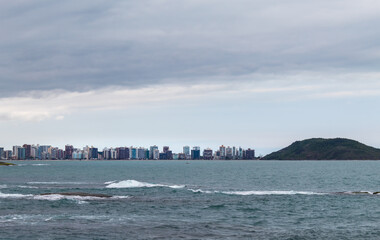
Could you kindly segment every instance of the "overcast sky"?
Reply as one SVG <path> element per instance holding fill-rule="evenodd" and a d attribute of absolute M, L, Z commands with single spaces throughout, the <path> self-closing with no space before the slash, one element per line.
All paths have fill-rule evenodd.
<path fill-rule="evenodd" d="M 380 2 L 375 0 L 322 0 L 318 1 L 300 0 L 279 1 L 237 0 L 233 1 L 215 0 L 195 0 L 189 1 L 167 0 L 116 1 L 84 0 L 78 1 L 14 0 L 0 2 L 0 146 L 9 147 L 26 143 L 45 144 L 62 147 L 66 144 L 73 144 L 77 147 L 92 145 L 99 147 L 133 146 L 168 145 L 177 153 L 185 145 L 217 148 L 220 144 L 255 148 L 258 154 L 265 154 L 284 147 L 297 140 L 314 137 L 347 137 L 380 148 L 380 45 Z"/>

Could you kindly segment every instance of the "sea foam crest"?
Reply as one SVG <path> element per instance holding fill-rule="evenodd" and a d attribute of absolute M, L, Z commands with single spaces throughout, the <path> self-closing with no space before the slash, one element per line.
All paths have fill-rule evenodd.
<path fill-rule="evenodd" d="M 18 194 L 4 193 L 0 192 L 0 198 L 29 198 L 34 196 L 31 194 Z"/>
<path fill-rule="evenodd" d="M 76 195 L 70 196 L 58 194 L 43 195 L 23 194 L 9 194 L 0 192 L 0 198 L 23 199 L 43 200 L 54 201 L 62 200 L 62 199 L 78 201 L 76 202 L 81 203 L 86 203 L 83 201 L 92 200 L 104 200 L 105 198 L 93 196 L 74 196 Z M 132 198 L 129 196 L 113 196 L 109 198 L 112 199 L 125 199 Z"/>
<path fill-rule="evenodd" d="M 135 180 L 123 180 L 125 181 L 114 182 L 107 185 L 106 188 L 136 188 L 149 187 L 147 188 L 154 187 L 165 187 L 177 189 L 186 187 L 184 186 L 186 185 L 171 185 L 159 184 L 155 184 L 137 181 Z M 109 183 L 110 182 L 106 182 L 105 184 Z"/>
<path fill-rule="evenodd" d="M 240 195 L 244 196 L 251 195 L 324 195 L 324 193 L 311 192 L 307 191 L 224 191 L 220 193 L 232 195 Z"/>
<path fill-rule="evenodd" d="M 323 195 L 326 193 L 321 193 L 305 191 L 213 191 L 198 189 L 187 189 L 195 193 L 203 193 L 210 194 L 215 193 L 233 195 L 247 196 L 252 195 Z"/>
<path fill-rule="evenodd" d="M 206 193 L 210 194 L 211 193 L 215 193 L 218 191 L 211 191 L 199 189 L 188 189 L 188 190 L 193 192 L 196 193 Z"/>
<path fill-rule="evenodd" d="M 27 182 L 27 184 L 36 185 L 51 185 L 49 184 L 53 185 L 66 184 L 75 185 L 88 184 L 84 182 L 57 182 L 53 181 L 51 182 Z"/>

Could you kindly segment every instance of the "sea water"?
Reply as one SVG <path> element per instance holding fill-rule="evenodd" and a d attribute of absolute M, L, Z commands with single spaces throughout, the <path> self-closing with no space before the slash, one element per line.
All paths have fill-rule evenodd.
<path fill-rule="evenodd" d="M 380 239 L 380 195 L 372 194 L 380 190 L 380 162 L 374 161 L 14 161 L 18 166 L 0 167 L 0 239 L 356 239 Z M 61 195 L 69 192 L 80 192 L 88 195 Z M 111 197 L 105 198 L 89 194 L 105 194 Z M 53 195 L 40 195 L 50 193 Z"/>

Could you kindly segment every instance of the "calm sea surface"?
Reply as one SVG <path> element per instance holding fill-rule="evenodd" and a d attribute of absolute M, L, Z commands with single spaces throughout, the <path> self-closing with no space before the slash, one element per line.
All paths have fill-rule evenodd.
<path fill-rule="evenodd" d="M 369 194 L 380 190 L 380 162 L 372 161 L 17 161 L 18 166 L 0 167 L 0 239 L 356 239 L 380 239 L 380 195 Z M 48 195 L 39 195 L 43 193 L 61 193 L 76 192 L 111 195 L 107 198 L 89 196 L 67 196 L 58 194 Z M 371 193 L 353 193 L 362 191 Z"/>

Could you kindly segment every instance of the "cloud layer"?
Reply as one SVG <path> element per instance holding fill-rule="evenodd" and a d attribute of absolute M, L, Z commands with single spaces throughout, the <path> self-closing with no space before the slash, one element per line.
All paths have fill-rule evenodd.
<path fill-rule="evenodd" d="M 289 104 L 310 100 L 344 98 L 348 99 L 353 98 L 380 97 L 380 73 L 371 73 L 359 74 L 353 73 L 337 74 L 315 73 L 307 72 L 302 74 L 290 75 L 270 75 L 253 74 L 239 78 L 239 84 L 222 80 L 218 83 L 178 84 L 155 85 L 150 87 L 136 88 L 132 89 L 127 87 L 111 87 L 87 91 L 34 91 L 25 96 L 0 98 L 0 120 L 40 121 L 47 119 L 53 119 L 62 120 L 65 116 L 82 112 L 92 112 L 108 110 L 127 110 L 139 108 L 140 112 L 150 108 L 159 108 L 163 106 L 171 106 L 179 108 L 184 105 L 192 104 L 202 108 L 208 108 L 207 101 L 219 101 L 221 105 L 225 104 L 230 101 L 248 101 L 260 102 L 263 106 L 272 102 L 289 102 Z M 345 85 L 340 84 L 346 81 Z"/>
<path fill-rule="evenodd" d="M 0 95 L 5 97 L 31 90 L 64 90 L 85 92 L 93 89 L 106 88 L 110 86 L 125 86 L 131 88 L 143 88 L 163 83 L 186 84 L 196 84 L 208 82 L 232 81 L 238 83 L 241 76 L 257 73 L 264 74 L 310 71 L 315 72 L 332 71 L 378 71 L 380 52 L 378 44 L 380 37 L 377 27 L 380 23 L 380 3 L 372 0 L 356 1 L 351 0 L 309 1 L 294 0 L 290 1 L 219 1 L 214 0 L 200 1 L 153 0 L 135 1 L 106 1 L 94 0 L 74 1 L 19 0 L 0 2 L 0 12 L 2 27 L 0 65 Z"/>

